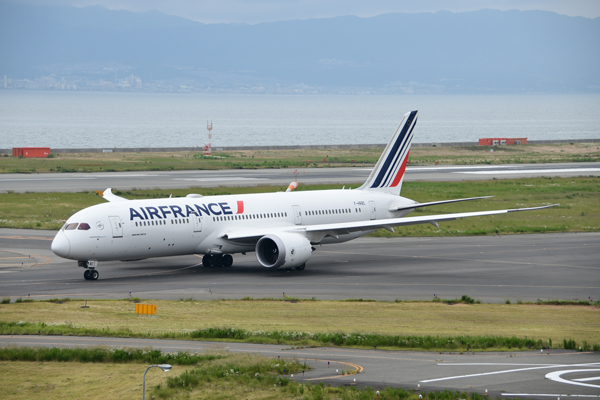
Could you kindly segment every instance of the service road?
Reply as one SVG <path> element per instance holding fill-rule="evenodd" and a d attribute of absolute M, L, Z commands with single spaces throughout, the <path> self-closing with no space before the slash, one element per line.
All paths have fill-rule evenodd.
<path fill-rule="evenodd" d="M 109 187 L 119 190 L 144 189 L 171 189 L 201 187 L 278 185 L 285 188 L 291 181 L 295 180 L 294 169 L 266 169 L 252 170 L 238 169 L 209 171 L 203 170 L 131 172 L 87 173 L 4 174 L 0 174 L 0 194 L 8 191 L 23 192 L 71 192 L 104 190 Z M 521 178 L 528 177 L 555 177 L 600 176 L 600 163 L 584 163 L 473 165 L 414 166 L 406 169 L 405 181 L 453 181 Z M 329 184 L 352 185 L 364 182 L 370 174 L 371 168 L 314 168 L 298 169 L 297 179 L 300 184 Z"/>
<path fill-rule="evenodd" d="M 0 336 L 0 346 L 86 347 L 93 346 L 152 348 L 167 352 L 191 351 L 201 353 L 207 351 L 226 351 L 234 353 L 253 353 L 275 358 L 297 358 L 306 362 L 313 368 L 304 374 L 296 374 L 295 380 L 314 383 L 320 381 L 336 385 L 353 385 L 355 380 L 358 387 L 367 386 L 378 389 L 389 386 L 417 389 L 419 384 L 422 391 L 430 391 L 446 389 L 473 392 L 484 394 L 486 390 L 492 397 L 551 399 L 570 396 L 589 398 L 600 398 L 600 353 L 553 350 L 549 352 L 525 351 L 505 353 L 451 353 L 366 350 L 336 348 L 310 348 L 296 349 L 289 346 L 191 341 L 74 337 Z M 173 366 L 173 373 L 183 372 L 184 367 Z M 342 370 L 359 373 L 347 376 L 341 376 Z"/>

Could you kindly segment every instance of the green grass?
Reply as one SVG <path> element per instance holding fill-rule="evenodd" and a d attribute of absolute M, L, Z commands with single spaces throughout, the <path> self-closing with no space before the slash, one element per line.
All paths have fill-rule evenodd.
<path fill-rule="evenodd" d="M 511 213 L 485 217 L 471 218 L 441 223 L 439 229 L 429 224 L 397 228 L 395 234 L 383 229 L 378 231 L 372 236 L 453 236 L 564 232 L 588 232 L 600 230 L 600 177 L 581 177 L 577 178 L 542 178 L 457 182 L 405 182 L 401 195 L 421 202 L 489 195 L 496 197 L 477 201 L 457 203 L 417 209 L 411 216 L 480 210 L 508 209 L 559 203 L 560 206 L 544 210 L 521 213 Z M 0 228 L 59 229 L 68 217 L 83 208 L 106 201 L 95 192 L 76 193 L 10 193 L 0 194 Z M 182 197 L 190 193 L 199 193 L 205 196 L 283 191 L 285 187 L 273 186 L 204 189 L 200 188 L 165 190 L 130 190 L 116 193 L 128 199 L 156 198 L 173 196 Z M 319 190 L 339 188 L 339 185 L 301 185 L 297 190 Z"/>
<path fill-rule="evenodd" d="M 292 380 L 289 374 L 294 373 L 297 377 L 304 365 L 293 360 L 283 360 L 278 363 L 260 356 L 240 354 L 228 354 L 221 358 L 201 362 L 196 365 L 184 367 L 174 366 L 168 374 L 154 368 L 149 370 L 146 379 L 146 399 L 245 399 L 249 400 L 268 399 L 290 399 L 373 400 L 377 398 L 376 389 L 338 386 L 333 386 L 329 383 L 305 383 Z M 0 390 L 6 398 L 18 400 L 36 398 L 53 399 L 138 399 L 142 397 L 142 376 L 147 364 L 129 363 L 113 363 L 37 361 L 0 361 Z M 387 387 L 379 390 L 379 400 L 417 400 L 420 394 L 424 400 L 454 400 L 459 398 L 467 400 L 481 400 L 490 398 L 475 392 L 441 390 L 416 392 L 412 389 Z M 282 370 L 287 368 L 284 376 Z"/>
<path fill-rule="evenodd" d="M 0 334 L 35 334 L 154 338 L 196 340 L 231 341 L 309 346 L 345 346 L 367 348 L 422 349 L 445 351 L 460 351 L 469 348 L 481 350 L 503 350 L 518 348 L 560 347 L 564 339 L 572 340 L 580 347 L 585 342 L 592 346 L 600 344 L 600 332 L 598 328 L 599 303 L 557 305 L 540 303 L 518 304 L 481 304 L 467 295 L 453 301 L 440 299 L 428 302 L 323 301 L 311 300 L 292 302 L 288 300 L 247 300 L 179 301 L 154 300 L 159 318 L 136 317 L 134 302 L 122 300 L 88 300 L 89 309 L 81 309 L 82 301 L 15 303 L 2 306 L 0 317 Z"/>
<path fill-rule="evenodd" d="M 183 170 L 289 168 L 311 168 L 315 167 L 364 166 L 375 165 L 383 150 L 383 146 L 379 148 L 270 150 L 257 150 L 214 152 L 213 156 L 208 157 L 196 152 L 118 153 L 74 153 L 52 154 L 50 158 L 21 158 L 9 156 L 0 157 L 0 173 L 91 172 Z M 412 147 L 409 160 L 411 164 L 450 164 L 461 165 L 523 163 L 580 162 L 600 161 L 600 143 L 576 143 L 570 144 L 530 145 L 516 146 L 494 146 L 493 154 L 488 146 L 432 147 Z"/>
<path fill-rule="evenodd" d="M 159 350 L 145 349 L 125 349 L 119 348 L 115 349 L 102 347 L 90 348 L 83 348 L 79 347 L 62 349 L 58 348 L 50 348 L 38 347 L 34 348 L 26 347 L 10 347 L 8 348 L 0 348 L 0 361 L 20 361 L 41 362 L 56 361 L 60 362 L 131 363 L 158 364 L 185 365 L 194 365 L 206 361 L 222 358 L 223 355 L 207 353 L 208 354 L 191 354 L 186 352 L 180 353 L 163 353 Z"/>

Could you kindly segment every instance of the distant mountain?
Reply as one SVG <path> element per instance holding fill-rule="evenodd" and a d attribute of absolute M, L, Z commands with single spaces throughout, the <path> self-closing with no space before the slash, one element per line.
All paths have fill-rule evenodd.
<path fill-rule="evenodd" d="M 179 79 L 206 85 L 235 85 L 237 81 L 261 84 L 293 83 L 321 87 L 387 88 L 391 91 L 455 92 L 600 91 L 600 18 L 570 17 L 542 11 L 482 11 L 459 13 L 386 14 L 370 18 L 344 17 L 288 21 L 257 24 L 203 24 L 157 12 L 137 13 L 97 8 L 23 6 L 0 2 L 0 74 L 18 78 L 38 77 L 56 72 L 115 76 L 113 69 L 140 76 L 146 82 L 154 80 Z"/>

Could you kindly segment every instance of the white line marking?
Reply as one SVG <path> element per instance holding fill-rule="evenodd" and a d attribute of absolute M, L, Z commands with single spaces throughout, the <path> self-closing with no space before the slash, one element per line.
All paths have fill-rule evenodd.
<path fill-rule="evenodd" d="M 0 179 L 0 182 L 12 182 L 33 181 L 40 181 L 59 180 L 94 180 L 98 178 L 94 177 L 86 177 L 80 178 L 74 177 L 70 177 L 68 178 L 33 178 L 11 179 Z"/>
<path fill-rule="evenodd" d="M 528 371 L 541 369 L 556 368 L 575 367 L 598 366 L 599 363 L 590 363 L 588 364 L 562 365 L 559 364 L 555 365 L 544 365 L 535 367 L 527 368 L 523 368 L 507 370 L 464 375 L 455 376 L 419 381 L 422 383 L 426 383 L 433 382 L 456 379 L 484 376 L 502 374 L 516 372 Z M 497 364 L 486 364 L 489 365 L 496 365 L 501 366 L 506 364 L 499 363 Z M 447 364 L 437 364 L 440 365 L 449 365 Z M 460 363 L 455 365 L 461 365 Z M 591 371 L 596 371 L 594 370 L 588 370 Z"/>
<path fill-rule="evenodd" d="M 583 378 L 577 379 L 573 379 L 573 381 L 583 382 L 596 380 L 600 380 L 600 376 L 598 376 L 596 377 Z"/>
<path fill-rule="evenodd" d="M 480 165 L 476 166 L 452 166 L 430 167 L 407 167 L 405 171 L 416 171 L 435 170 L 439 170 L 470 169 L 489 169 L 512 168 L 522 168 L 522 166 L 508 165 Z"/>
<path fill-rule="evenodd" d="M 595 388 L 600 388 L 600 385 L 590 384 L 580 382 L 576 382 L 572 380 L 568 380 L 561 377 L 561 375 L 570 373 L 591 372 L 600 372 L 600 369 L 581 369 L 579 370 L 569 370 L 557 371 L 546 374 L 544 378 L 557 382 L 574 385 Z"/>
<path fill-rule="evenodd" d="M 565 394 L 540 394 L 518 393 L 502 393 L 502 396 L 510 396 L 531 397 L 573 397 L 594 398 L 600 398 L 600 395 L 587 395 Z"/>
<path fill-rule="evenodd" d="M 246 181 L 251 180 L 257 181 L 258 180 L 266 180 L 266 178 L 260 178 L 240 177 L 222 177 L 218 178 L 177 178 L 172 180 L 183 181 L 207 181 L 205 182 L 214 181 L 231 181 L 242 180 Z"/>
<path fill-rule="evenodd" d="M 437 366 L 471 366 L 546 366 L 553 367 L 557 364 L 541 364 L 533 363 L 529 364 L 519 363 L 438 363 Z"/>
<path fill-rule="evenodd" d="M 484 171 L 462 172 L 455 172 L 462 174 L 484 174 L 488 175 L 495 174 L 524 174 L 528 173 L 532 174 L 545 173 L 554 173 L 577 172 L 600 172 L 600 168 L 576 168 L 572 169 L 550 169 L 528 170 L 522 170 L 500 171 Z"/>

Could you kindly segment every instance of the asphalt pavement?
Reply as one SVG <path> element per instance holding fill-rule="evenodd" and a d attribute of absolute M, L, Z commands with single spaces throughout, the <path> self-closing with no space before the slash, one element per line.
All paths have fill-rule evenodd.
<path fill-rule="evenodd" d="M 148 189 L 206 188 L 226 186 L 250 186 L 271 185 L 287 187 L 289 183 L 297 179 L 300 184 L 335 184 L 351 186 L 364 182 L 371 172 L 371 168 L 356 168 L 263 169 L 253 170 L 242 169 L 209 171 L 205 170 L 129 172 L 85 173 L 6 174 L 0 174 L 0 193 L 13 192 L 71 192 L 103 190 L 110 187 L 117 190 Z M 406 169 L 405 181 L 454 181 L 500 179 L 549 176 L 554 177 L 600 176 L 600 163 L 558 163 L 556 164 L 531 164 L 411 166 Z"/>
<path fill-rule="evenodd" d="M 46 299 L 59 297 L 120 299 L 130 296 L 152 299 L 168 299 L 193 298 L 197 300 L 252 297 L 257 298 L 282 296 L 283 292 L 292 297 L 327 299 L 363 298 L 390 301 L 396 300 L 431 299 L 435 296 L 449 299 L 466 295 L 484 302 L 502 303 L 509 298 L 512 302 L 556 299 L 581 300 L 600 299 L 600 233 L 539 234 L 472 237 L 376 238 L 361 238 L 342 244 L 317 246 L 303 271 L 272 270 L 261 267 L 253 253 L 235 256 L 232 268 L 206 268 L 201 266 L 201 257 L 196 255 L 158 258 L 129 262 L 99 262 L 100 279 L 96 282 L 83 280 L 83 269 L 74 261 L 62 259 L 49 250 L 54 231 L 0 229 L 0 296 Z"/>
<path fill-rule="evenodd" d="M 600 353 L 558 350 L 544 351 L 520 351 L 500 353 L 444 352 L 424 352 L 365 350 L 338 348 L 298 348 L 281 345 L 259 345 L 255 344 L 191 341 L 81 337 L 11 336 L 0 336 L 0 346 L 90 347 L 94 346 L 152 348 L 167 352 L 178 352 L 185 351 L 202 353 L 208 351 L 261 354 L 268 357 L 289 359 L 296 358 L 304 361 L 312 368 L 303 374 L 295 374 L 294 380 L 314 383 L 320 380 L 333 385 L 367 387 L 379 389 L 387 386 L 398 387 L 424 392 L 446 389 L 473 392 L 497 397 L 528 399 L 568 397 L 600 398 Z M 173 372 L 186 367 L 173 366 Z M 352 375 L 342 375 L 342 371 L 349 371 Z"/>

